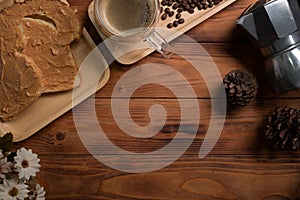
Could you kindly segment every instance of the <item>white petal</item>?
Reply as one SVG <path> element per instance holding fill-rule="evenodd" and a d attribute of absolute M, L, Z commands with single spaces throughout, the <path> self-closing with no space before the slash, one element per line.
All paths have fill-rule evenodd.
<path fill-rule="evenodd" d="M 24 171 L 26 181 L 27 180 L 31 179 L 30 178 L 30 172 L 28 171 Z"/>
<path fill-rule="evenodd" d="M 25 174 L 25 171 L 24 170 L 20 170 L 19 175 L 19 176 L 20 179 L 24 178 Z"/>

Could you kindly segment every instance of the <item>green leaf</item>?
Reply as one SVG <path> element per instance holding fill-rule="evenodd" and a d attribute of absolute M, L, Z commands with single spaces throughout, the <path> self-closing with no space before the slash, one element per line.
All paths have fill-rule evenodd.
<path fill-rule="evenodd" d="M 14 160 L 14 157 L 17 156 L 16 152 L 12 152 L 10 153 L 6 152 L 7 160 L 8 162 L 12 162 L 13 164 Z"/>
<path fill-rule="evenodd" d="M 2 149 L 2 153 L 4 154 L 9 152 L 13 146 L 13 137 L 12 133 L 7 133 L 2 137 L 0 137 L 0 149 Z"/>

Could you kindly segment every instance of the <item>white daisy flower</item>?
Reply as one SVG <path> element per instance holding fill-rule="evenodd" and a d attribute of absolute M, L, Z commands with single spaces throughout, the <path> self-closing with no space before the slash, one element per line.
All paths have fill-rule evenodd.
<path fill-rule="evenodd" d="M 28 197 L 28 194 L 29 190 L 27 190 L 28 187 L 29 186 L 23 183 L 17 183 L 16 180 L 12 179 L 9 180 L 5 179 L 4 179 L 2 184 L 0 184 L 0 199 L 7 200 L 22 200 L 27 197 Z"/>
<path fill-rule="evenodd" d="M 45 200 L 45 195 L 46 193 L 43 186 L 42 188 L 38 183 L 35 188 L 35 190 L 34 190 L 32 195 L 29 195 L 29 200 Z"/>
<path fill-rule="evenodd" d="M 4 179 L 5 178 L 5 174 L 11 172 L 12 172 L 13 163 L 9 162 L 7 162 L 7 157 L 4 157 L 0 159 L 0 178 Z"/>
<path fill-rule="evenodd" d="M 36 176 L 36 172 L 39 172 L 40 165 L 39 164 L 40 159 L 38 157 L 37 159 L 37 154 L 32 153 L 32 151 L 31 149 L 27 150 L 26 149 L 22 147 L 21 149 L 17 150 L 17 155 L 14 159 L 16 163 L 14 167 L 16 172 L 19 172 L 19 177 L 20 179 L 24 178 L 29 181 L 30 177 L 34 177 Z"/>

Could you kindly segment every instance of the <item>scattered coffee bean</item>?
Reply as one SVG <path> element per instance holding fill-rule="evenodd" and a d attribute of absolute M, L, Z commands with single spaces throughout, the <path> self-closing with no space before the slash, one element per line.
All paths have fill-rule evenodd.
<path fill-rule="evenodd" d="M 202 4 L 198 4 L 197 8 L 199 9 L 197 10 L 202 10 L 203 9 L 203 5 Z"/>
<path fill-rule="evenodd" d="M 170 8 L 166 8 L 165 11 L 166 14 L 169 14 L 170 12 Z"/>
<path fill-rule="evenodd" d="M 177 12 L 180 13 L 184 11 L 185 10 L 181 7 L 179 8 L 178 8 Z"/>
<path fill-rule="evenodd" d="M 194 9 L 191 8 L 187 11 L 191 14 L 193 14 L 194 13 Z"/>
<path fill-rule="evenodd" d="M 219 0 L 215 0 L 214 3 L 216 5 L 217 5 L 221 2 Z"/>
<path fill-rule="evenodd" d="M 173 23 L 173 27 L 177 27 L 179 25 L 178 21 L 174 21 Z"/>
<path fill-rule="evenodd" d="M 186 21 L 182 18 L 180 18 L 178 21 L 179 24 L 182 24 Z"/>
<path fill-rule="evenodd" d="M 170 11 L 172 12 L 169 12 L 168 16 L 171 17 L 176 13 L 174 11 Z"/>
<path fill-rule="evenodd" d="M 167 26 L 167 28 L 173 28 L 173 23 L 169 23 Z"/>
<path fill-rule="evenodd" d="M 161 17 L 162 20 L 166 20 L 168 15 L 165 13 L 163 13 Z"/>
<path fill-rule="evenodd" d="M 179 5 L 178 3 L 175 3 L 172 8 L 175 10 L 178 9 Z"/>
<path fill-rule="evenodd" d="M 191 14 L 195 13 L 195 9 L 198 9 L 199 11 L 209 9 L 207 8 L 211 8 L 215 5 L 218 5 L 219 3 L 223 1 L 224 0 L 161 0 L 161 14 L 162 12 L 161 19 L 165 21 L 168 17 L 172 17 L 175 15 L 176 20 L 172 22 L 174 23 L 168 23 L 167 26 L 169 28 L 177 27 L 179 24 L 183 24 L 186 20 L 182 18 L 182 12 L 187 12 Z M 162 8 L 165 7 L 167 8 Z"/>
<path fill-rule="evenodd" d="M 189 4 L 188 6 L 187 4 L 184 8 L 184 11 L 188 11 L 190 8 Z"/>

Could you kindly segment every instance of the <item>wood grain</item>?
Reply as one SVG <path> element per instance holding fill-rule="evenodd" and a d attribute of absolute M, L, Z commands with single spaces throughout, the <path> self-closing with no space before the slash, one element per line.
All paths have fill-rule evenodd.
<path fill-rule="evenodd" d="M 226 73 L 237 68 L 246 70 L 252 73 L 256 78 L 260 87 L 259 90 L 258 98 L 292 98 L 299 97 L 299 89 L 282 94 L 275 94 L 272 89 L 269 81 L 265 72 L 263 60 L 256 50 L 252 46 L 250 43 L 243 43 L 239 42 L 237 43 L 201 43 L 201 46 L 205 49 L 212 60 L 218 68 L 220 73 L 220 78 L 224 77 Z M 131 66 L 125 67 L 114 62 L 111 66 L 111 79 L 101 92 L 100 97 L 110 98 L 116 83 L 125 73 L 138 66 L 152 63 L 156 63 L 170 66 L 184 75 L 196 92 L 198 98 L 209 98 L 209 95 L 207 91 L 207 87 L 201 76 L 197 73 L 192 65 L 182 58 L 175 55 L 170 59 L 165 59 L 157 53 L 153 53 L 152 55 Z M 157 86 L 149 85 L 142 88 L 142 93 L 137 92 L 134 97 L 144 97 L 167 98 L 170 93 L 166 92 L 166 89 L 160 88 L 158 91 Z M 192 48 L 194 47 L 187 43 L 175 40 L 172 45 L 177 46 L 184 52 L 194 52 L 198 50 Z M 188 56 L 191 60 L 198 59 L 197 55 Z M 174 84 L 178 83 L 178 81 L 174 80 Z M 141 74 L 141 76 L 145 76 L 148 74 Z"/>
<path fill-rule="evenodd" d="M 190 64 L 177 55 L 169 60 L 163 59 L 159 54 L 154 53 L 132 66 L 123 66 L 116 62 L 111 63 L 111 77 L 107 85 L 95 95 L 95 106 L 99 122 L 112 142 L 125 150 L 139 153 L 154 151 L 166 145 L 173 139 L 180 124 L 180 108 L 177 97 L 166 88 L 153 84 L 142 86 L 135 92 L 130 101 L 130 115 L 134 122 L 140 125 L 147 125 L 150 121 L 148 113 L 150 107 L 155 104 L 160 104 L 164 106 L 168 115 L 166 123 L 158 134 L 151 138 L 145 139 L 134 138 L 127 135 L 117 126 L 111 110 L 112 92 L 118 81 L 128 71 L 141 65 L 151 63 L 158 63 L 168 65 L 181 72 L 194 89 L 200 110 L 200 121 L 191 120 L 184 123 L 184 138 L 194 137 L 189 132 L 191 126 L 200 124 L 195 139 L 185 153 L 175 162 L 165 168 L 151 173 L 135 174 L 124 173 L 104 165 L 89 153 L 79 138 L 74 122 L 74 117 L 71 111 L 62 116 L 27 140 L 16 144 L 16 148 L 23 146 L 30 148 L 39 155 L 42 167 L 37 179 L 47 189 L 47 199 L 76 199 L 80 200 L 97 199 L 120 199 L 124 200 L 135 199 L 147 200 L 162 199 L 181 199 L 214 200 L 218 199 L 261 200 L 271 200 L 300 199 L 300 152 L 281 152 L 270 149 L 263 138 L 263 119 L 268 112 L 277 106 L 287 105 L 300 108 L 299 94 L 298 90 L 279 95 L 273 93 L 265 75 L 262 59 L 241 31 L 236 29 L 235 21 L 254 0 L 238 0 L 238 1 L 186 33 L 189 36 L 201 44 L 210 55 L 217 66 L 222 77 L 231 70 L 238 68 L 245 69 L 253 73 L 257 79 L 260 86 L 257 99 L 248 106 L 238 109 L 227 109 L 225 125 L 219 140 L 211 153 L 203 159 L 199 159 L 198 154 L 209 125 L 211 104 L 207 88 L 202 78 L 197 74 Z M 87 22 L 87 10 L 90 0 L 70 0 L 71 4 L 77 8 L 83 20 Z M 193 49 L 189 49 L 189 42 L 183 38 L 178 38 L 173 42 L 182 46 L 192 59 L 199 59 L 192 54 Z M 82 113 L 88 114 L 87 106 L 91 105 L 92 99 L 88 99 L 78 107 Z M 118 156 L 107 150 L 99 153 L 109 155 L 118 160 Z M 124 94 L 134 86 L 133 82 L 122 89 Z M 106 144 L 100 143 L 92 148 L 96 151 Z M 174 80 L 174 87 L 182 87 L 179 80 Z M 125 113 L 120 113 L 120 117 L 126 117 Z M 190 105 L 188 109 L 193 109 L 195 105 Z M 126 95 L 118 98 L 124 99 Z M 175 153 L 170 150 L 169 154 Z"/>
<path fill-rule="evenodd" d="M 152 173 L 135 175 L 119 172 L 103 165 L 89 154 L 81 142 L 74 126 L 71 113 L 65 115 L 25 142 L 18 144 L 31 147 L 34 151 L 39 153 L 42 163 L 42 168 L 39 178 L 46 186 L 51 199 L 132 199 L 223 199 L 247 199 L 288 198 L 293 199 L 298 196 L 300 161 L 298 152 L 279 152 L 273 151 L 267 147 L 260 134 L 261 123 L 264 116 L 275 104 L 279 106 L 288 103 L 292 106 L 299 107 L 299 100 L 280 100 L 256 101 L 244 109 L 240 110 L 229 111 L 223 132 L 220 139 L 212 152 L 204 159 L 199 159 L 197 155 L 203 140 L 208 122 L 207 116 L 209 112 L 209 100 L 198 100 L 202 113 L 199 131 L 193 144 L 179 160 L 166 168 Z M 153 100 L 145 99 L 134 99 L 132 103 L 131 115 L 138 123 L 147 122 L 147 108 L 154 103 L 159 103 L 166 105 L 170 120 L 159 134 L 151 139 L 144 140 L 129 137 L 119 131 L 110 113 L 98 112 L 99 121 L 110 139 L 117 145 L 126 150 L 134 152 L 150 152 L 164 146 L 174 137 L 178 119 L 177 104 L 176 100 L 157 99 Z M 97 98 L 96 103 L 97 108 L 108 111 L 110 103 L 108 99 Z M 99 153 L 114 156 L 110 151 Z M 91 102 L 86 101 L 82 106 Z M 188 131 L 185 137 L 189 137 Z M 59 180 L 59 184 L 55 183 Z"/>

